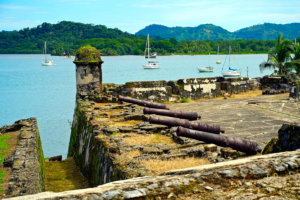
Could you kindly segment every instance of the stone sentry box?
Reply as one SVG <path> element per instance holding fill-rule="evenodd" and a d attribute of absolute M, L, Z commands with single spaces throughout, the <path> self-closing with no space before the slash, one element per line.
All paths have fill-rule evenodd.
<path fill-rule="evenodd" d="M 93 99 L 102 92 L 102 65 L 103 61 L 101 59 L 100 52 L 95 48 L 89 45 L 87 45 L 78 49 L 76 53 L 76 57 L 74 61 L 76 65 L 76 90 L 77 88 L 76 98 L 84 98 Z"/>

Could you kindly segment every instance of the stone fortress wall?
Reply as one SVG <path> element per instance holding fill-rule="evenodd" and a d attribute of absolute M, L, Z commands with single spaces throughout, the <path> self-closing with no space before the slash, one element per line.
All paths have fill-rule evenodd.
<path fill-rule="evenodd" d="M 7 197 L 22 196 L 26 195 L 33 194 L 45 191 L 44 178 L 45 180 L 45 166 L 43 152 L 36 119 L 33 118 L 26 119 L 17 121 L 12 125 L 3 127 L 0 131 L 3 134 L 9 134 L 12 132 L 19 131 L 18 140 L 16 148 L 13 154 L 9 157 L 4 160 L 4 167 L 10 167 L 12 171 L 10 176 Z"/>
<path fill-rule="evenodd" d="M 231 78 L 215 77 L 210 78 L 199 78 L 181 79 L 174 81 L 148 81 L 132 82 L 128 82 L 122 85 L 108 84 L 103 84 L 103 90 L 106 94 L 104 97 L 100 95 L 100 102 L 104 98 L 110 95 L 115 96 L 120 95 L 127 96 L 144 100 L 149 100 L 157 102 L 177 102 L 184 98 L 188 98 L 194 100 L 202 98 L 211 98 L 218 97 L 226 95 L 234 94 L 238 94 L 242 92 L 246 92 L 252 90 L 259 89 L 260 85 L 257 79 L 249 79 L 244 77 L 240 78 Z"/>
<path fill-rule="evenodd" d="M 267 190 L 266 183 L 258 180 L 268 181 L 268 177 L 276 175 L 271 181 L 276 185 L 275 188 L 284 190 L 286 186 L 286 196 L 281 196 L 281 199 L 296 199 L 299 194 L 299 189 L 297 192 L 297 181 L 294 186 L 282 185 L 281 183 L 275 184 L 281 178 L 277 175 L 283 175 L 293 174 L 299 183 L 299 176 L 295 174 L 299 173 L 300 165 L 300 150 L 287 152 L 252 157 L 214 164 L 201 166 L 177 171 L 172 171 L 159 176 L 149 176 L 136 178 L 108 183 L 94 188 L 64 192 L 60 193 L 46 192 L 34 195 L 12 198 L 11 200 L 57 199 L 66 200 L 79 200 L 84 199 L 95 200 L 104 199 L 102 200 L 121 199 L 174 199 L 178 197 L 186 198 L 196 193 L 202 194 L 201 199 L 211 199 L 212 196 L 207 196 L 209 191 L 217 190 L 220 192 L 214 197 L 217 199 L 223 199 L 225 194 L 221 192 L 231 189 L 236 191 L 229 196 L 229 191 L 226 198 L 247 199 L 252 199 L 263 198 L 267 199 L 278 191 L 274 190 Z M 257 187 L 267 191 L 261 194 L 255 194 L 253 188 Z M 240 190 L 244 187 L 245 190 Z"/>
<path fill-rule="evenodd" d="M 179 157 L 185 158 L 191 156 L 215 155 L 211 152 L 206 155 L 206 151 L 213 151 L 226 152 L 214 146 L 203 147 L 203 143 L 194 143 L 188 140 L 176 137 L 173 130 L 165 126 L 147 124 L 147 116 L 141 114 L 141 108 L 130 104 L 117 104 L 117 95 L 131 96 L 135 98 L 156 101 L 178 101 L 185 98 L 196 99 L 224 96 L 228 94 L 235 94 L 251 90 L 258 89 L 260 85 L 257 79 L 240 78 L 236 79 L 225 79 L 221 77 L 207 78 L 182 79 L 175 81 L 162 81 L 130 82 L 123 85 L 107 84 L 102 84 L 101 66 L 102 62 L 95 49 L 86 48 L 76 57 L 77 98 L 72 127 L 68 156 L 72 156 L 77 164 L 93 186 L 104 184 L 94 188 L 58 193 L 49 192 L 23 197 L 17 197 L 13 199 L 149 199 L 161 199 L 183 197 L 195 194 L 204 194 L 215 189 L 238 188 L 243 185 L 250 186 L 253 181 L 263 179 L 270 176 L 277 175 L 297 174 L 300 168 L 300 157 L 299 150 L 289 152 L 244 158 L 237 160 L 213 163 L 220 159 L 211 160 L 213 164 L 168 172 L 155 176 L 149 170 L 136 160 L 146 160 L 158 155 L 162 160 Z M 134 135 L 137 139 L 141 136 L 146 137 L 156 134 L 171 138 L 174 143 L 167 145 L 131 145 L 123 142 Z M 138 149 L 139 153 L 138 159 L 133 161 L 124 156 L 133 149 Z M 228 151 L 236 157 L 244 156 L 235 151 Z M 119 161 L 120 156 L 126 159 Z M 90 58 L 89 54 L 95 55 Z"/>

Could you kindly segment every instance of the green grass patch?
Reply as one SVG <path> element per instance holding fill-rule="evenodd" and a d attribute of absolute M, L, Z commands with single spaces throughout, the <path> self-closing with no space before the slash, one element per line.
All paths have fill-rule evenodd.
<path fill-rule="evenodd" d="M 1 135 L 0 138 L 0 150 L 2 151 L 8 149 L 9 147 L 7 144 L 6 140 L 10 138 L 10 135 Z"/>
<path fill-rule="evenodd" d="M 116 136 L 120 134 L 121 133 L 115 132 L 114 132 L 110 135 L 115 136 Z"/>
<path fill-rule="evenodd" d="M 186 103 L 190 102 L 190 99 L 188 98 L 184 98 L 180 100 L 180 103 Z"/>
<path fill-rule="evenodd" d="M 6 156 L 7 156 L 6 153 L 7 153 L 6 151 L 9 147 L 7 143 L 7 140 L 12 136 L 8 135 L 0 135 L 0 161 L 1 165 L 3 163 Z M 1 168 L 0 171 L 0 195 L 2 195 L 3 188 L 2 187 L 2 183 L 4 182 L 4 178 L 6 174 L 5 173 Z"/>
<path fill-rule="evenodd" d="M 79 189 L 88 188 L 89 186 L 88 182 L 85 179 L 81 174 L 75 163 L 73 159 L 66 159 L 66 160 L 59 162 L 45 162 L 46 175 L 45 186 L 45 191 L 61 192 L 63 191 Z"/>

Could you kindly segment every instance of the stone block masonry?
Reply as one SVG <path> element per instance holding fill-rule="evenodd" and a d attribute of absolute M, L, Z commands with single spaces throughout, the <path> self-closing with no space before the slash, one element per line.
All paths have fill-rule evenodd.
<path fill-rule="evenodd" d="M 10 158 L 5 161 L 10 160 L 10 166 L 12 169 L 12 171 L 9 182 L 8 192 L 6 196 L 10 197 L 27 195 L 29 194 L 33 194 L 45 191 L 44 179 L 45 175 L 45 168 L 43 152 L 40 138 L 36 118 L 30 118 L 28 119 L 20 120 L 10 127 L 6 127 L 6 132 L 20 130 L 19 138 L 15 152 Z"/>
<path fill-rule="evenodd" d="M 82 98 L 87 97 L 91 99 L 92 99 L 96 96 L 99 95 L 102 90 L 102 68 L 101 66 L 103 62 L 101 59 L 99 51 L 93 47 L 89 45 L 87 45 L 78 49 L 74 63 L 76 64 L 76 84 L 77 90 L 76 97 L 78 98 Z"/>
<path fill-rule="evenodd" d="M 97 139 L 97 136 L 101 130 L 100 130 L 91 123 L 92 115 L 86 110 L 85 103 L 77 100 L 73 121 L 68 153 L 68 157 L 73 157 L 73 158 L 83 174 L 89 181 L 92 186 L 94 186 L 121 179 L 125 178 L 121 172 L 116 164 L 114 164 L 110 151 L 102 140 Z"/>
<path fill-rule="evenodd" d="M 47 192 L 28 196 L 12 198 L 11 200 L 57 199 L 64 200 L 81 200 L 86 199 L 90 200 L 133 199 L 184 199 L 193 195 L 198 195 L 197 197 L 203 199 L 235 199 L 269 199 L 271 196 L 274 199 L 297 199 L 299 194 L 299 180 L 296 178 L 299 177 L 300 161 L 300 150 L 280 153 L 261 156 L 257 156 L 225 162 L 169 172 L 159 176 L 149 176 L 120 181 L 113 182 L 89 189 L 71 191 L 60 193 Z M 282 177 L 277 175 L 293 174 L 292 176 Z M 266 183 L 275 187 L 266 188 Z"/>
<path fill-rule="evenodd" d="M 180 79 L 176 81 L 148 81 L 132 82 L 128 82 L 123 85 L 105 84 L 103 86 L 103 90 L 104 94 L 114 96 L 121 95 L 128 96 L 144 100 L 150 100 L 158 102 L 174 101 L 178 101 L 185 98 L 194 99 L 192 100 L 203 98 L 210 98 L 222 96 L 226 93 L 231 94 L 237 94 L 242 92 L 246 92 L 250 90 L 254 90 L 259 88 L 259 83 L 256 79 L 240 78 L 231 78 L 226 79 L 222 77 L 215 77 L 211 78 L 200 78 Z M 101 97 L 99 100 L 102 101 Z"/>

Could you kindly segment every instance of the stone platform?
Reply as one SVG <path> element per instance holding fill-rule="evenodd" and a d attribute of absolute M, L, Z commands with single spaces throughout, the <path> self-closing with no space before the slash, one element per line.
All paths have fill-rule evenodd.
<path fill-rule="evenodd" d="M 255 141 L 263 148 L 270 139 L 277 136 L 277 132 L 283 123 L 299 123 L 300 115 L 300 103 L 298 103 L 288 99 L 288 94 L 282 94 L 269 96 L 262 95 L 248 98 L 201 100 L 189 103 L 173 104 L 168 105 L 169 108 L 173 110 L 180 110 L 198 112 L 202 117 L 200 121 L 220 125 L 225 131 L 225 135 Z"/>

